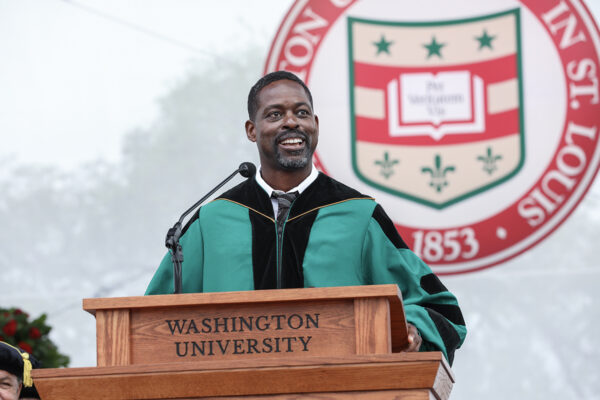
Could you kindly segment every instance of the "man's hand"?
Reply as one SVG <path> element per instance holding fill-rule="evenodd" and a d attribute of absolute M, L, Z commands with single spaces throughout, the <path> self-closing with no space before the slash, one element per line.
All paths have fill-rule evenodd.
<path fill-rule="evenodd" d="M 411 352 L 415 352 L 419 351 L 419 349 L 422 343 L 422 338 L 419 333 L 417 329 L 413 324 L 407 323 L 408 331 L 408 339 L 409 345 L 407 349 L 404 351 Z"/>

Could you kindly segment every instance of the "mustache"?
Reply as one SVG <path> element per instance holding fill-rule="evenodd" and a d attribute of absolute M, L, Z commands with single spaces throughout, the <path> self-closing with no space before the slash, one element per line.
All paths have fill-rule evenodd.
<path fill-rule="evenodd" d="M 308 142 L 308 137 L 305 133 L 300 130 L 296 129 L 291 129 L 279 133 L 276 137 L 276 142 L 280 142 L 293 137 L 300 137 L 306 142 Z"/>

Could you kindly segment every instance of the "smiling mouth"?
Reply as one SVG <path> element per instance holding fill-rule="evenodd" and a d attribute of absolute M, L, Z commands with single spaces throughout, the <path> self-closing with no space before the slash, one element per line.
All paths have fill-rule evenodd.
<path fill-rule="evenodd" d="M 295 151 L 302 150 L 305 146 L 306 141 L 301 134 L 291 134 L 293 135 L 288 135 L 278 142 L 279 147 L 287 151 Z"/>
<path fill-rule="evenodd" d="M 275 154 L 277 162 L 285 169 L 293 170 L 292 169 L 304 168 L 311 160 L 312 153 L 311 150 L 311 138 L 303 132 L 295 130 L 290 130 L 279 135 L 276 142 Z"/>
<path fill-rule="evenodd" d="M 287 146 L 295 146 L 302 145 L 304 142 L 304 140 L 300 138 L 289 138 L 280 142 L 280 145 Z"/>

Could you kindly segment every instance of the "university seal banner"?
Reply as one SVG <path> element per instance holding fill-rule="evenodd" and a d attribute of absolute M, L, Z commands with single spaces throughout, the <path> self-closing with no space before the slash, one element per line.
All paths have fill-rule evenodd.
<path fill-rule="evenodd" d="M 306 81 L 315 96 L 315 110 L 320 117 L 320 135 L 316 166 L 328 174 L 376 198 L 387 210 L 407 244 L 440 275 L 479 270 L 504 262 L 540 242 L 568 217 L 590 186 L 600 163 L 599 133 L 600 105 L 598 81 L 600 34 L 585 5 L 579 0 L 524 1 L 500 0 L 463 2 L 460 6 L 440 0 L 425 0 L 413 5 L 404 2 L 340 0 L 318 1 L 296 1 L 286 16 L 274 40 L 266 64 L 266 72 L 284 69 L 295 73 Z"/>
<path fill-rule="evenodd" d="M 370 185 L 411 200 L 440 209 L 494 186 L 514 175 L 522 165 L 524 158 L 522 116 L 519 34 L 519 9 L 504 13 L 466 20 L 425 23 L 398 23 L 348 18 L 349 51 L 353 164 L 356 175 Z M 452 47 L 445 38 L 453 37 Z"/>

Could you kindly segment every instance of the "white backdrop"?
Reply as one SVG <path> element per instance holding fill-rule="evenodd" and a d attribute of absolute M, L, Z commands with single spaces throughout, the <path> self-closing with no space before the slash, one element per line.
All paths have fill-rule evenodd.
<path fill-rule="evenodd" d="M 164 234 L 181 212 L 243 160 L 255 161 L 255 150 L 244 138 L 245 98 L 248 89 L 261 73 L 269 43 L 291 2 L 276 0 L 251 2 L 230 0 L 218 2 L 182 0 L 106 1 L 0 0 L 0 227 L 0 307 L 19 306 L 34 316 L 46 312 L 53 327 L 52 338 L 71 359 L 71 367 L 95 365 L 95 319 L 81 310 L 81 298 L 136 295 L 142 294 L 162 254 Z M 577 210 L 554 234 L 526 254 L 482 272 L 443 278 L 445 283 L 458 297 L 470 331 L 463 348 L 456 353 L 454 368 L 457 380 L 452 399 L 535 399 L 597 399 L 600 388 L 598 310 L 600 306 L 600 265 L 595 252 L 600 231 L 600 181 L 596 181 Z M 600 0 L 588 0 L 587 4 L 598 19 Z"/>

